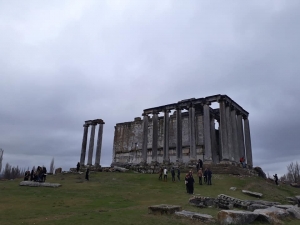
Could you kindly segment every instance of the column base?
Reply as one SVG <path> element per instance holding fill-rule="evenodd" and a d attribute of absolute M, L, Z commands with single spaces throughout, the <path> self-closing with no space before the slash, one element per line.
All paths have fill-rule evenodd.
<path fill-rule="evenodd" d="M 203 162 L 203 165 L 210 165 L 214 164 L 212 160 L 207 160 Z"/>
<path fill-rule="evenodd" d="M 220 164 L 223 164 L 228 165 L 232 163 L 228 160 L 222 160 L 221 159 Z"/>

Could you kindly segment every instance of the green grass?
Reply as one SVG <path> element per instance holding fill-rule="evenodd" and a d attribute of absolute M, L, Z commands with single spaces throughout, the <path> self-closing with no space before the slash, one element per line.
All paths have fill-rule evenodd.
<path fill-rule="evenodd" d="M 43 224 L 47 225 L 54 224 L 58 225 L 63 224 L 70 224 L 74 225 L 85 224 L 122 224 L 147 225 L 153 224 L 157 225 L 164 224 L 176 225 L 191 224 L 196 224 L 196 222 L 185 219 L 181 219 L 174 216 L 160 216 L 148 214 L 148 206 L 158 204 L 172 204 L 181 205 L 184 210 L 189 210 L 197 212 L 210 214 L 216 218 L 219 209 L 211 208 L 202 209 L 194 207 L 188 204 L 188 200 L 191 196 L 186 194 L 184 181 L 177 182 L 171 182 L 170 177 L 167 182 L 158 181 L 158 174 L 114 173 L 91 173 L 89 182 L 84 180 L 84 174 L 80 175 L 76 174 L 62 174 L 48 177 L 46 182 L 60 183 L 63 187 L 56 188 L 19 186 L 20 179 L 9 181 L 0 181 L 0 225 L 17 224 Z M 256 199 L 241 193 L 242 189 L 259 192 L 264 194 L 263 200 L 277 201 L 283 204 L 287 204 L 286 197 L 291 196 L 300 195 L 300 190 L 286 185 L 278 187 L 258 177 L 247 177 L 241 178 L 229 175 L 214 175 L 212 181 L 212 186 L 203 185 L 201 186 L 195 183 L 195 194 L 210 197 L 217 197 L 218 194 L 224 194 L 243 199 Z M 298 221 L 286 220 L 285 224 L 291 225 L 298 224 Z M 229 190 L 231 186 L 237 187 L 236 191 Z"/>

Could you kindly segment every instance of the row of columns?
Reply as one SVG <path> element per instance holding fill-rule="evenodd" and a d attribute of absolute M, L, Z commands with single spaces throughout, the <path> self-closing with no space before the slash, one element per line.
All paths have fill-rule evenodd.
<path fill-rule="evenodd" d="M 92 126 L 90 137 L 87 165 L 91 166 L 92 164 L 93 153 L 94 147 L 94 143 L 95 131 L 97 124 L 99 124 L 98 135 L 96 151 L 95 166 L 99 166 L 100 164 L 101 153 L 102 143 L 103 127 L 104 121 L 101 119 L 97 119 L 95 120 L 91 120 L 85 121 L 85 123 L 83 126 L 84 128 L 82 145 L 81 152 L 80 161 L 80 165 L 84 166 L 86 154 L 87 141 L 88 133 L 88 126 Z"/>
<path fill-rule="evenodd" d="M 247 164 L 252 166 L 252 155 L 250 131 L 248 116 L 244 115 L 243 116 L 232 106 L 231 106 L 224 101 L 219 101 L 220 107 L 220 124 L 219 128 L 221 145 L 219 156 L 221 161 L 232 161 L 239 162 L 239 157 L 244 156 L 247 160 Z M 214 161 L 217 157 L 216 149 L 215 118 L 210 112 L 210 102 L 202 103 L 203 109 L 204 146 L 204 161 L 209 162 Z M 189 117 L 189 128 L 190 144 L 190 160 L 192 161 L 196 160 L 196 144 L 195 121 L 195 105 L 191 103 L 188 107 Z M 177 125 L 176 138 L 176 157 L 178 161 L 182 161 L 182 128 L 181 107 L 176 107 L 176 121 Z M 164 162 L 169 162 L 169 110 L 164 108 L 164 127 L 163 158 Z M 157 160 L 158 138 L 158 116 L 159 112 L 154 111 L 152 119 L 153 124 L 152 147 L 152 160 L 156 162 Z M 145 163 L 147 160 L 148 127 L 149 118 L 148 115 L 144 113 L 143 116 L 143 134 L 142 155 L 142 159 Z M 243 127 L 242 119 L 244 119 L 244 130 Z M 245 153 L 245 147 L 246 149 L 246 156 Z"/>

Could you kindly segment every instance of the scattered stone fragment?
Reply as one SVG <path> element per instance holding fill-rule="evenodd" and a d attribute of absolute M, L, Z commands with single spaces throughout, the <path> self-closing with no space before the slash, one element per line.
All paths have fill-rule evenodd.
<path fill-rule="evenodd" d="M 22 186 L 38 187 L 54 187 L 54 188 L 62 186 L 61 184 L 57 183 L 47 183 L 45 182 L 43 183 L 31 181 L 21 181 L 19 185 Z"/>
<path fill-rule="evenodd" d="M 231 187 L 230 190 L 235 191 L 236 189 L 236 187 Z"/>
<path fill-rule="evenodd" d="M 300 208 L 296 206 L 289 208 L 286 210 L 292 217 L 297 219 L 300 220 Z"/>
<path fill-rule="evenodd" d="M 189 217 L 187 218 L 198 220 L 205 223 L 215 222 L 214 218 L 210 215 L 206 214 L 202 214 L 194 212 L 182 210 L 174 213 L 178 216 Z"/>
<path fill-rule="evenodd" d="M 265 209 L 258 209 L 254 210 L 254 213 L 258 213 L 259 215 L 258 219 L 268 222 L 271 224 L 282 224 L 281 219 L 282 219 L 288 216 L 289 214 L 286 210 L 282 209 L 273 206 Z"/>
<path fill-rule="evenodd" d="M 221 225 L 236 224 L 245 224 L 253 222 L 259 215 L 258 213 L 255 213 L 247 211 L 243 211 L 227 210 L 221 210 L 218 214 L 218 220 Z"/>
<path fill-rule="evenodd" d="M 149 214 L 160 214 L 158 215 L 167 214 L 173 214 L 178 211 L 181 211 L 182 209 L 182 207 L 178 205 L 173 205 L 159 204 L 161 205 L 157 205 L 149 206 L 148 209 Z"/>
<path fill-rule="evenodd" d="M 281 209 L 286 209 L 294 207 L 294 205 L 275 205 L 273 206 Z"/>
<path fill-rule="evenodd" d="M 215 200 L 214 198 L 199 196 L 193 196 L 193 197 L 189 199 L 189 203 L 194 206 L 202 208 L 212 206 L 214 205 L 214 200 Z"/>
<path fill-rule="evenodd" d="M 245 194 L 249 194 L 248 195 L 260 198 L 264 195 L 262 193 L 247 191 L 249 190 L 243 190 L 241 191 Z"/>
<path fill-rule="evenodd" d="M 246 208 L 250 211 L 253 211 L 257 209 L 264 209 L 270 207 L 262 204 L 252 204 L 250 205 Z"/>

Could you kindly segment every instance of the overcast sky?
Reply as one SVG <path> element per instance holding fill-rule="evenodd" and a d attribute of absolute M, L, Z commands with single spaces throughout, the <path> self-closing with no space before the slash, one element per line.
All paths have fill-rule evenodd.
<path fill-rule="evenodd" d="M 40 165 L 45 165 L 48 169 L 53 156 L 55 161 L 55 167 L 61 167 L 65 170 L 75 167 L 80 158 L 84 120 L 99 119 L 105 120 L 102 145 L 101 166 L 109 166 L 112 160 L 114 128 L 116 123 L 131 121 L 142 114 L 144 109 L 176 102 L 189 98 L 198 98 L 218 94 L 226 94 L 249 112 L 254 166 L 260 166 L 269 175 L 286 173 L 286 166 L 291 162 L 300 161 L 300 124 L 298 99 L 300 95 L 300 56 L 300 1 L 222 1 L 183 1 L 164 0 L 74 1 L 15 1 L 0 1 L 0 146 L 4 151 L 3 167 L 6 163 L 24 168 Z"/>

